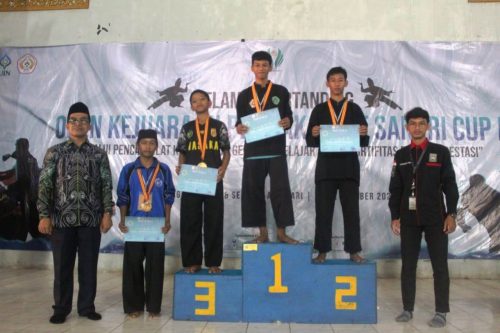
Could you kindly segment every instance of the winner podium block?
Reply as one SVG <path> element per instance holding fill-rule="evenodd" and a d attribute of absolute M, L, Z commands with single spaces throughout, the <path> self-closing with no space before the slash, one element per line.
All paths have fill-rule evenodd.
<path fill-rule="evenodd" d="M 371 324 L 377 322 L 376 301 L 377 292 L 376 279 L 376 266 L 374 262 L 355 263 L 348 260 L 329 260 L 321 264 L 314 264 L 311 259 L 312 255 L 312 244 L 293 245 L 278 243 L 267 243 L 261 244 L 247 243 L 243 245 L 242 270 L 226 270 L 219 274 L 210 274 L 205 270 L 192 274 L 180 272 L 175 274 L 173 318 L 179 320 L 270 322 L 325 323 L 348 323 Z"/>
<path fill-rule="evenodd" d="M 242 321 L 242 281 L 241 270 L 225 270 L 219 274 L 211 274 L 205 269 L 196 273 L 191 274 L 180 271 L 175 274 L 174 283 L 174 295 L 173 318 L 177 320 L 224 321 L 222 322 Z"/>
<path fill-rule="evenodd" d="M 243 312 L 245 321 L 254 322 L 271 322 L 276 321 L 306 323 L 376 323 L 376 264 L 371 262 L 359 264 L 346 260 L 329 260 L 322 264 L 313 264 L 311 259 L 312 255 L 312 244 L 302 244 L 292 245 L 277 243 L 266 243 L 264 244 L 244 244 L 242 264 L 243 268 Z"/>

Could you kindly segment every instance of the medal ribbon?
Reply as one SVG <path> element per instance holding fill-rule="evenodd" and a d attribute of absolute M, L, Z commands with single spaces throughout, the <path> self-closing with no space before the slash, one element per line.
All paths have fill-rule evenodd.
<path fill-rule="evenodd" d="M 260 113 L 264 109 L 271 91 L 272 86 L 272 82 L 270 80 L 268 86 L 262 102 L 262 104 L 259 99 L 256 91 L 255 82 L 252 85 L 252 93 L 253 99 L 257 113 Z"/>
<path fill-rule="evenodd" d="M 160 163 L 158 162 L 153 174 L 152 178 L 147 180 L 149 181 L 145 185 L 144 179 L 141 172 L 139 168 L 138 167 L 137 172 L 142 191 L 145 199 L 147 202 L 149 199 L 149 197 L 152 191 L 153 185 L 157 177 L 158 173 L 160 169 Z M 146 187 L 149 183 L 148 189 L 146 191 Z"/>
<path fill-rule="evenodd" d="M 340 117 L 340 123 L 338 124 L 342 125 L 344 124 L 345 118 L 347 112 L 347 108 L 348 102 L 346 98 L 341 109 L 341 111 L 339 117 L 338 117 L 336 116 L 335 111 L 333 107 L 330 99 L 329 98 L 327 102 L 331 117 L 333 126 L 334 125 L 337 125 L 339 121 L 339 119 Z"/>
<path fill-rule="evenodd" d="M 197 117 L 195 121 L 196 132 L 198 140 L 198 143 L 201 154 L 201 161 L 203 162 L 204 160 L 206 151 L 208 134 L 209 126 L 209 119 L 211 118 L 207 118 L 205 124 L 204 128 L 204 132 L 203 143 L 202 141 L 200 131 L 200 127 L 199 122 Z"/>

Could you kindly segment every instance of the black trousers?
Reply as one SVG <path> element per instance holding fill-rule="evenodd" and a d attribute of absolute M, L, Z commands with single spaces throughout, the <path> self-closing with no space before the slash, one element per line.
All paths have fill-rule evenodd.
<path fill-rule="evenodd" d="M 124 312 L 129 313 L 143 311 L 145 304 L 147 312 L 158 313 L 161 311 L 161 307 L 163 292 L 165 245 L 163 242 L 125 242 L 123 265 L 123 280 L 122 291 Z M 143 264 L 145 259 L 145 270 Z"/>
<path fill-rule="evenodd" d="M 78 276 L 79 288 L 77 304 L 77 310 L 80 315 L 84 315 L 91 312 L 95 312 L 94 300 L 96 295 L 97 275 L 97 266 L 101 235 L 100 228 L 98 227 L 80 227 L 58 228 L 53 228 L 51 239 L 54 267 L 54 299 L 55 303 L 53 307 L 55 314 L 60 314 L 67 315 L 72 311 L 73 288 L 73 272 L 75 264 L 76 254 L 78 251 Z"/>
<path fill-rule="evenodd" d="M 436 312 L 449 312 L 449 284 L 450 284 L 447 260 L 448 250 L 448 235 L 443 232 L 443 224 L 441 223 L 435 225 L 425 226 L 409 226 L 401 222 L 401 255 L 402 259 L 401 286 L 404 310 L 413 311 L 415 302 L 416 284 L 416 275 L 417 263 L 421 247 L 422 232 L 424 233 L 432 266 L 434 279 L 435 309 Z"/>
<path fill-rule="evenodd" d="M 314 248 L 323 253 L 331 251 L 332 247 L 331 241 L 332 237 L 332 223 L 337 192 L 338 190 L 342 208 L 344 227 L 344 250 L 349 253 L 356 253 L 361 251 L 360 232 L 359 197 L 359 186 L 357 182 L 353 180 L 324 180 L 316 182 L 315 190 L 315 203 L 316 211 Z"/>
<path fill-rule="evenodd" d="M 182 261 L 184 267 L 202 264 L 203 256 L 202 237 L 205 253 L 205 263 L 206 267 L 221 266 L 223 251 L 223 227 L 224 211 L 223 182 L 221 181 L 217 184 L 215 196 L 202 195 L 185 192 L 182 193 L 180 219 L 180 229 L 181 233 L 180 237 Z"/>
<path fill-rule="evenodd" d="M 250 160 L 246 159 L 243 166 L 242 193 L 241 201 L 242 215 L 242 227 L 262 227 L 266 226 L 266 215 L 265 180 L 268 174 L 270 177 L 270 198 L 276 225 L 283 228 L 289 226 L 294 225 L 294 216 L 290 186 L 288 175 L 288 170 L 286 156 L 271 158 Z"/>

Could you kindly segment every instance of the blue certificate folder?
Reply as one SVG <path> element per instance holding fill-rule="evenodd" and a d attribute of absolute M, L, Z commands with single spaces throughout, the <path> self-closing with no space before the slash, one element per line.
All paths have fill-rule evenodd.
<path fill-rule="evenodd" d="M 197 194 L 201 194 L 214 196 L 216 191 L 218 169 L 214 168 L 207 168 L 195 166 L 194 165 L 182 164 L 181 171 L 178 180 L 177 186 L 177 190 L 184 192 L 188 192 Z"/>
<path fill-rule="evenodd" d="M 360 151 L 360 146 L 359 125 L 320 125 L 320 152 L 356 152 Z"/>
<path fill-rule="evenodd" d="M 242 123 L 249 128 L 248 132 L 245 135 L 245 139 L 247 143 L 258 141 L 279 135 L 284 133 L 283 128 L 278 124 L 281 119 L 278 108 L 274 108 L 260 112 L 252 114 L 241 118 Z"/>
<path fill-rule="evenodd" d="M 127 216 L 125 222 L 125 223 L 128 228 L 128 232 L 124 234 L 124 238 L 125 242 L 165 242 L 165 236 L 162 232 L 162 228 L 165 222 L 165 217 L 139 217 Z"/>

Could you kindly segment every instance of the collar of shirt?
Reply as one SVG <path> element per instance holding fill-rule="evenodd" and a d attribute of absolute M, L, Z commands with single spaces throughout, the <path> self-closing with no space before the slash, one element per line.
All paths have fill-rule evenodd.
<path fill-rule="evenodd" d="M 345 98 L 339 101 L 338 102 L 333 99 L 330 96 L 330 100 L 334 109 L 336 115 L 339 116 L 342 109 Z"/>
<path fill-rule="evenodd" d="M 344 101 L 345 101 L 345 97 L 339 101 L 337 101 L 333 99 L 330 96 L 330 100 L 333 106 L 343 105 Z"/>
<path fill-rule="evenodd" d="M 412 149 L 416 148 L 422 150 L 423 152 L 427 146 L 429 141 L 426 137 L 425 139 L 422 143 L 418 145 L 413 142 L 413 139 L 410 144 L 410 148 Z"/>
<path fill-rule="evenodd" d="M 75 143 L 74 141 L 69 138 L 66 142 L 67 147 L 68 146 L 72 146 L 71 145 L 75 147 L 75 148 L 79 148 Z M 90 144 L 90 141 L 89 143 L 88 139 L 87 137 L 80 147 L 82 147 L 82 146 Z"/>
<path fill-rule="evenodd" d="M 142 164 L 140 160 L 140 157 L 139 157 L 135 160 L 134 165 L 134 169 L 141 168 L 142 168 L 146 169 L 155 168 L 158 162 L 157 158 L 155 157 L 153 157 L 153 161 L 152 165 L 148 168 L 147 168 L 143 165 Z"/>
<path fill-rule="evenodd" d="M 271 81 L 269 79 L 266 84 L 263 86 L 255 82 L 254 83 L 255 86 L 257 91 L 260 92 L 265 92 L 267 90 L 268 86 Z"/>

